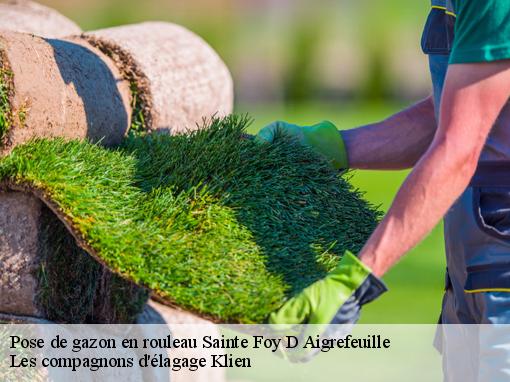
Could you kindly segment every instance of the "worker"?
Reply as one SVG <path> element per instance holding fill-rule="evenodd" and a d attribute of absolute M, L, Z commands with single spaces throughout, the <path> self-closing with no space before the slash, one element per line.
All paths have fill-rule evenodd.
<path fill-rule="evenodd" d="M 271 142 L 279 132 L 292 136 L 324 157 L 337 169 L 369 169 L 392 170 L 413 168 L 398 192 L 389 210 L 357 256 L 347 253 L 332 272 L 287 302 L 270 316 L 269 322 L 278 324 L 353 323 L 358 319 L 361 307 L 387 290 L 380 278 L 403 256 L 423 239 L 443 217 L 447 260 L 446 283 L 440 324 L 510 324 L 510 107 L 507 102 L 510 95 L 510 1 L 492 0 L 433 0 L 421 41 L 423 52 L 428 55 L 433 89 L 433 95 L 381 122 L 339 132 L 331 122 L 322 122 L 312 126 L 299 126 L 276 121 L 258 133 L 259 141 Z M 510 350 L 503 351 L 499 348 L 500 357 L 510 360 Z"/>

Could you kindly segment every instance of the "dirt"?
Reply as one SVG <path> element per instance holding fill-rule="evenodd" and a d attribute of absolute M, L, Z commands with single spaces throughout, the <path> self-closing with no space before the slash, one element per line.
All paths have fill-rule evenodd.
<path fill-rule="evenodd" d="M 38 283 L 36 277 L 38 266 L 38 229 L 39 219 L 42 203 L 36 198 L 26 193 L 4 191 L 0 191 L 0 270 L 0 309 L 2 313 L 24 316 L 40 317 L 41 313 L 34 300 Z"/>

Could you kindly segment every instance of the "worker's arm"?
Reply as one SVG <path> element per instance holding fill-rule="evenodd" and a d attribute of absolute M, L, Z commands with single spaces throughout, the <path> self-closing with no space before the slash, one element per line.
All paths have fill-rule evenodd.
<path fill-rule="evenodd" d="M 426 236 L 439 221 L 467 186 L 476 168 L 477 162 L 488 135 L 500 112 L 510 95 L 510 61 L 498 61 L 487 63 L 450 65 L 444 87 L 440 109 L 439 126 L 431 145 L 408 177 L 398 193 L 390 209 L 358 256 L 377 276 L 381 276 L 402 256 Z"/>
<path fill-rule="evenodd" d="M 378 277 L 385 273 L 397 260 L 424 237 L 437 223 L 466 187 L 475 170 L 482 149 L 493 125 L 510 95 L 510 15 L 510 3 L 497 0 L 466 0 L 458 3 L 455 34 L 447 77 L 443 89 L 438 127 L 431 144 L 417 164 L 398 193 L 388 213 L 368 241 L 357 258 L 346 254 L 340 261 L 336 269 L 288 301 L 270 317 L 270 323 L 304 323 L 351 324 L 356 322 L 362 306 L 380 296 L 386 289 Z M 328 143 L 339 136 L 327 124 L 302 131 L 301 142 L 310 146 L 331 160 L 330 154 L 341 150 L 332 151 L 333 145 Z M 341 148 L 345 148 L 345 141 L 340 139 Z M 322 333 L 328 336 L 328 328 Z M 328 150 L 320 151 L 325 146 Z"/>
<path fill-rule="evenodd" d="M 427 149 L 432 141 L 437 127 L 432 96 L 380 122 L 341 132 L 345 145 L 348 158 L 349 167 L 356 169 L 401 169 L 413 167 Z"/>
<path fill-rule="evenodd" d="M 402 256 L 425 236 L 438 222 L 467 186 L 476 168 L 479 156 L 490 130 L 510 94 L 510 60 L 490 63 L 451 65 L 448 72 L 442 97 L 439 127 L 429 148 L 417 164 L 399 191 L 391 208 L 363 248 L 358 258 L 347 253 L 342 257 L 336 269 L 289 300 L 269 317 L 269 324 L 285 324 L 283 329 L 296 324 L 351 324 L 356 322 L 363 305 L 375 299 L 387 290 L 379 278 Z M 298 353 L 297 358 L 309 358 L 309 354 Z M 317 327 L 317 331 L 326 332 L 330 325 L 325 327 Z"/>
<path fill-rule="evenodd" d="M 294 137 L 303 144 L 312 148 L 319 154 L 329 160 L 333 167 L 340 169 L 350 168 L 361 169 L 400 169 L 412 167 L 423 154 L 431 143 L 437 126 L 434 114 L 433 97 L 429 97 L 381 122 L 339 132 L 331 122 L 325 121 L 312 126 L 300 126 L 281 121 L 277 121 L 265 127 L 258 133 L 257 138 L 262 141 L 272 142 L 279 131 L 284 134 Z"/>

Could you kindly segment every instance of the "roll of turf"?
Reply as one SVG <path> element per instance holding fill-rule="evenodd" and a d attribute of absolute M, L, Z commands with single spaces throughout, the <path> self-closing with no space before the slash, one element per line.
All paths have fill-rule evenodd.
<path fill-rule="evenodd" d="M 59 13 L 55 10 L 31 1 L 25 0 L 9 0 L 0 3 L 0 30 L 7 30 L 11 31 L 29 33 L 48 38 L 56 38 L 79 34 L 81 30 L 78 25 Z"/>
<path fill-rule="evenodd" d="M 229 72 L 225 64 L 213 49 L 197 35 L 178 25 L 160 22 L 149 22 L 106 29 L 85 33 L 84 37 L 93 45 L 112 58 L 125 78 L 130 82 L 133 92 L 133 130 L 164 131 L 173 134 L 196 128 L 197 124 L 201 125 L 203 118 L 209 118 L 214 115 L 221 116 L 232 113 L 233 104 L 233 83 Z"/>
<path fill-rule="evenodd" d="M 0 138 L 1 142 L 0 153 L 7 152 L 13 147 L 35 137 L 86 138 L 94 142 L 100 141 L 105 145 L 114 145 L 120 143 L 127 131 L 130 123 L 130 95 L 129 84 L 123 80 L 109 58 L 83 40 L 75 38 L 65 40 L 45 39 L 32 35 L 5 31 L 0 33 Z"/>
<path fill-rule="evenodd" d="M 114 66 L 107 57 L 84 41 L 77 38 L 65 40 L 45 39 L 31 35 L 13 32 L 0 32 L 0 131 L 2 138 L 1 153 L 6 154 L 16 146 L 32 138 L 48 137 L 85 138 L 106 144 L 118 144 L 122 139 L 129 126 L 129 86 L 121 79 Z M 77 246 L 73 237 L 39 200 L 20 192 L 10 192 L 0 189 L 0 230 L 0 262 L 2 273 L 0 288 L 0 313 L 42 318 L 65 323 L 101 322 L 132 322 L 140 311 L 147 297 L 146 291 L 113 275 L 93 261 Z"/>
<path fill-rule="evenodd" d="M 233 116 L 222 120 L 215 120 L 207 127 L 186 135 L 149 134 L 143 137 L 130 137 L 120 149 L 112 150 L 80 141 L 44 140 L 17 147 L 9 156 L 0 159 L 0 181 L 5 189 L 29 192 L 44 202 L 73 235 L 77 244 L 95 260 L 123 278 L 151 290 L 158 301 L 218 322 L 261 323 L 286 300 L 318 280 L 335 267 L 345 250 L 359 251 L 375 227 L 380 214 L 350 185 L 348 175 L 339 175 L 320 157 L 285 136 L 278 137 L 274 144 L 261 144 L 244 138 L 247 120 Z M 55 270 L 70 268 L 54 265 Z"/>
<path fill-rule="evenodd" d="M 39 319 L 62 323 L 130 323 L 135 321 L 143 308 L 148 296 L 145 290 L 113 274 L 107 269 L 102 267 L 77 245 L 71 233 L 46 205 L 32 195 L 21 192 L 10 192 L 0 189 L 0 319 L 11 316 L 24 317 L 28 320 Z"/>

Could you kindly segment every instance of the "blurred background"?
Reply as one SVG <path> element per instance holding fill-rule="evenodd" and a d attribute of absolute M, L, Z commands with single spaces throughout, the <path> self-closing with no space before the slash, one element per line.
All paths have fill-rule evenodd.
<path fill-rule="evenodd" d="M 430 1 L 388 0 L 110 0 L 39 0 L 73 19 L 85 30 L 89 30 L 149 20 L 160 20 L 178 23 L 199 34 L 220 54 L 231 70 L 236 88 L 236 112 L 251 114 L 254 119 L 252 133 L 276 118 L 304 124 L 329 119 L 341 128 L 348 128 L 382 119 L 428 94 L 430 89 L 426 58 L 421 51 L 419 43 L 423 25 L 428 13 Z M 390 292 L 363 311 L 363 323 L 436 323 L 439 315 L 444 275 L 444 256 L 441 227 L 437 227 L 427 239 L 385 277 Z M 382 172 L 360 171 L 353 174 L 353 183 L 365 192 L 369 200 L 386 210 L 407 172 Z"/>
<path fill-rule="evenodd" d="M 73 19 L 85 30 L 155 19 L 175 22 L 188 27 L 208 41 L 227 63 L 235 79 L 237 101 L 240 105 L 270 103 L 277 106 L 307 102 L 371 101 L 376 102 L 392 100 L 405 101 L 425 95 L 429 88 L 425 60 L 419 48 L 421 27 L 427 14 L 429 1 L 385 0 L 145 0 L 42 0 L 41 2 L 54 7 Z"/>

